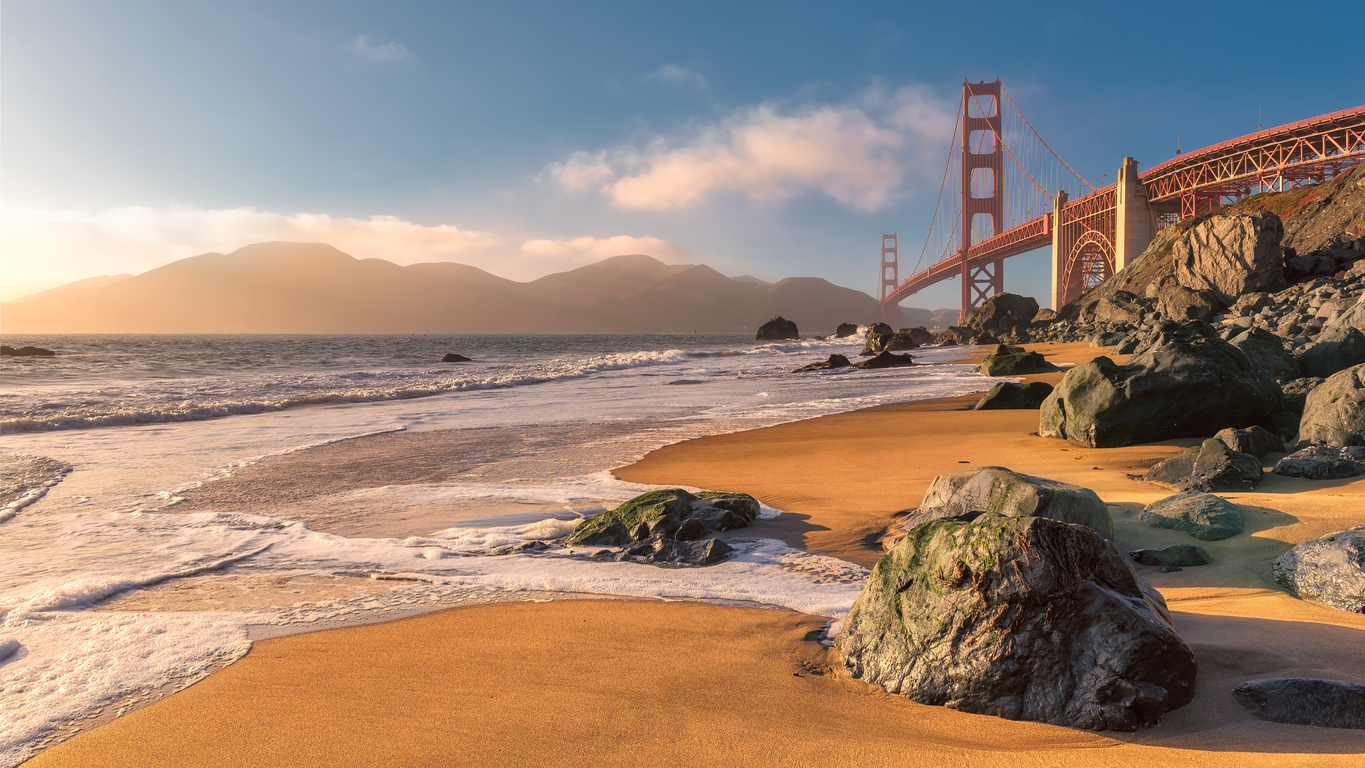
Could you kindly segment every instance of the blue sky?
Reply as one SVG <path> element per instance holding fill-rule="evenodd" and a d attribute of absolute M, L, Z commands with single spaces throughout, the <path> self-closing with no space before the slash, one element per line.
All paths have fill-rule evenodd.
<path fill-rule="evenodd" d="M 1095 182 L 1133 155 L 1147 168 L 1173 156 L 1177 132 L 1188 150 L 1254 131 L 1260 101 L 1267 127 L 1365 103 L 1365 78 L 1356 37 L 1365 20 L 1359 3 L 1318 3 L 1312 17 L 1330 32 L 1303 41 L 1280 3 L 1027 4 L 637 3 L 85 2 L 6 0 L 0 14 L 0 249 L 5 281 L 60 280 L 149 269 L 180 257 L 271 239 L 325 240 L 357 256 L 465 262 L 519 280 L 620 253 L 646 252 L 673 263 L 707 263 L 725 272 L 769 279 L 810 274 L 873 293 L 880 232 L 899 231 L 912 262 L 929 224 L 961 81 L 1001 78 L 1034 126 L 1066 160 Z M 1006 288 L 1047 299 L 1047 257 L 1039 253 L 1006 261 Z M 907 306 L 956 307 L 958 286 L 948 282 L 908 300 Z"/>

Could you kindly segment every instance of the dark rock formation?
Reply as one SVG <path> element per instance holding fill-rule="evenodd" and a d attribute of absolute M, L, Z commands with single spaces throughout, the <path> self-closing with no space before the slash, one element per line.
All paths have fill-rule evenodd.
<path fill-rule="evenodd" d="M 1300 543 L 1279 557 L 1272 567 L 1272 577 L 1292 593 L 1302 598 L 1354 613 L 1365 613 L 1365 525 L 1314 540 Z"/>
<path fill-rule="evenodd" d="M 1149 527 L 1171 529 L 1183 532 L 1203 541 L 1219 541 L 1241 533 L 1244 529 L 1243 515 L 1240 508 L 1216 496 L 1197 491 L 1185 491 L 1178 494 L 1153 502 L 1140 513 L 1139 519 Z"/>
<path fill-rule="evenodd" d="M 883 332 L 874 329 L 869 331 L 864 348 L 859 356 L 870 356 L 889 351 L 902 351 L 916 348 L 920 345 L 911 329 L 904 329 L 894 332 Z"/>
<path fill-rule="evenodd" d="M 959 326 L 951 326 L 934 337 L 935 343 L 941 346 L 967 345 L 972 346 L 997 343 L 996 337 L 990 333 L 978 332 L 968 328 Z"/>
<path fill-rule="evenodd" d="M 1259 459 L 1255 455 L 1234 451 L 1220 438 L 1210 438 L 1201 444 L 1153 465 L 1144 476 L 1145 480 L 1162 484 L 1180 490 L 1215 491 L 1242 491 L 1251 489 L 1262 480 L 1263 472 Z"/>
<path fill-rule="evenodd" d="M 1048 372 L 1061 370 L 1036 352 L 1027 352 L 1021 347 L 1009 346 L 1001 344 L 979 365 L 978 372 L 985 376 L 1009 376 Z"/>
<path fill-rule="evenodd" d="M 853 367 L 865 370 L 908 366 L 913 365 L 913 356 L 906 354 L 896 354 L 889 352 L 883 352 L 857 364 Z"/>
<path fill-rule="evenodd" d="M 753 497 L 743 494 L 708 492 L 695 495 L 680 488 L 650 492 L 631 499 L 614 509 L 584 520 L 562 541 L 567 546 L 596 545 L 624 547 L 616 558 L 648 562 L 707 564 L 730 550 L 723 542 L 697 541 L 708 533 L 746 527 L 758 516 L 759 504 Z"/>
<path fill-rule="evenodd" d="M 1260 719 L 1272 722 L 1333 728 L 1365 729 L 1365 685 L 1339 681 L 1297 678 L 1251 679 L 1232 688 L 1233 698 Z"/>
<path fill-rule="evenodd" d="M 1365 363 L 1336 373 L 1306 394 L 1298 439 L 1316 444 L 1335 446 L 1352 446 L 1365 445 Z"/>
<path fill-rule="evenodd" d="M 926 327 L 920 326 L 918 327 L 900 329 L 899 334 L 908 334 L 911 340 L 918 345 L 934 344 L 934 336 Z"/>
<path fill-rule="evenodd" d="M 0 345 L 0 356 L 42 356 L 44 357 L 55 356 L 56 352 L 35 346 L 12 347 L 7 345 Z"/>
<path fill-rule="evenodd" d="M 456 362 L 468 362 L 472 359 L 456 353 L 448 353 L 443 357 L 441 362 L 449 363 Z"/>
<path fill-rule="evenodd" d="M 1325 326 L 1316 341 L 1309 346 L 1298 356 L 1297 361 L 1304 376 L 1310 376 L 1326 378 L 1340 371 L 1365 363 L 1365 334 L 1353 327 Z"/>
<path fill-rule="evenodd" d="M 1255 214 L 1215 215 L 1191 228 L 1188 233 L 1173 244 L 1172 251 L 1176 281 L 1182 286 L 1193 291 L 1207 291 L 1224 306 L 1230 305 L 1241 295 L 1249 292 L 1275 290 L 1285 287 L 1283 272 L 1283 254 L 1280 244 L 1284 228 L 1279 217 L 1270 211 Z"/>
<path fill-rule="evenodd" d="M 1042 382 L 1035 382 L 1025 385 L 1012 382 L 1001 382 L 992 387 L 975 406 L 974 410 L 1009 409 L 1037 409 L 1053 389 L 1052 385 Z"/>
<path fill-rule="evenodd" d="M 1272 453 L 1285 451 L 1284 441 L 1277 435 L 1258 426 L 1254 426 L 1247 430 L 1230 428 L 1221 431 L 1214 437 L 1223 442 L 1230 451 L 1248 454 L 1260 458 Z"/>
<path fill-rule="evenodd" d="M 771 319 L 760 326 L 756 334 L 756 340 L 763 341 L 796 339 L 800 338 L 796 323 L 778 316 Z"/>
<path fill-rule="evenodd" d="M 1144 565 L 1161 566 L 1194 567 L 1213 563 L 1213 559 L 1201 546 L 1188 544 L 1175 544 L 1160 548 L 1132 550 L 1128 555 L 1136 562 Z"/>
<path fill-rule="evenodd" d="M 1298 362 L 1285 348 L 1283 339 L 1270 331 L 1258 328 L 1249 328 L 1231 338 L 1230 343 L 1245 354 L 1252 366 L 1266 373 L 1276 381 L 1281 383 L 1300 378 L 1300 372 Z"/>
<path fill-rule="evenodd" d="M 1365 474 L 1365 448 L 1359 447 L 1309 446 L 1282 458 L 1273 467 L 1272 472 L 1278 475 L 1318 480 L 1337 479 Z"/>
<path fill-rule="evenodd" d="M 851 323 L 841 323 L 837 328 L 835 336 L 838 338 L 847 338 L 856 334 L 858 329 L 858 325 Z"/>
<path fill-rule="evenodd" d="M 1305 377 L 1282 384 L 1282 397 L 1281 402 L 1284 410 L 1296 414 L 1302 414 L 1306 403 L 1306 398 L 1309 393 L 1326 379 L 1315 377 Z"/>
<path fill-rule="evenodd" d="M 1037 301 L 1031 298 L 1009 293 L 1000 293 L 988 299 L 968 315 L 963 324 L 973 335 L 982 336 L 989 334 L 999 337 L 1012 333 L 1015 329 L 1028 326 L 1040 310 Z"/>
<path fill-rule="evenodd" d="M 836 644 L 847 673 L 918 702 L 974 713 L 1088 729 L 1132 730 L 1157 724 L 1163 713 L 1188 703 L 1193 695 L 1197 661 L 1172 625 L 1163 598 L 1139 579 L 1112 544 L 1089 528 L 1038 517 L 1010 517 L 986 512 L 972 519 L 938 519 L 912 529 L 875 567 Z"/>
<path fill-rule="evenodd" d="M 1000 467 L 984 467 L 939 476 L 934 479 L 917 510 L 906 517 L 899 527 L 907 531 L 928 521 L 948 517 L 960 517 L 983 511 L 1010 516 L 1036 516 L 1089 527 L 1105 538 L 1112 538 L 1113 526 L 1108 508 L 1094 492 L 1088 489 L 1048 479 L 1025 475 Z"/>
<path fill-rule="evenodd" d="M 720 539 L 687 540 L 660 535 L 656 535 L 647 539 L 627 545 L 612 558 L 618 561 L 630 561 L 648 564 L 696 565 L 711 565 L 724 560 L 734 549 Z M 685 521 L 684 526 L 695 521 Z"/>
<path fill-rule="evenodd" d="M 838 354 L 831 354 L 827 360 L 813 363 L 795 369 L 792 373 L 798 373 L 816 370 L 833 369 L 851 366 L 850 361 L 845 356 Z"/>
<path fill-rule="evenodd" d="M 1033 318 L 1031 324 L 1046 324 L 1055 321 L 1059 315 L 1053 308 L 1040 308 Z"/>

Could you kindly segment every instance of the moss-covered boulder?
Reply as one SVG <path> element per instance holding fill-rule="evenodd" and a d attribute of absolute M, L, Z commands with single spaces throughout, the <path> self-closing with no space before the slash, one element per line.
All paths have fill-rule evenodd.
<path fill-rule="evenodd" d="M 649 492 L 633 498 L 613 509 L 582 521 L 564 540 L 566 546 L 587 545 L 622 546 L 659 537 L 668 539 L 693 540 L 710 533 L 748 526 L 758 516 L 759 504 L 751 495 L 719 492 L 706 492 L 694 494 L 682 489 L 668 489 Z"/>
<path fill-rule="evenodd" d="M 1191 701 L 1197 668 L 1194 655 L 1172 625 L 1163 598 L 1142 581 L 1113 545 L 1087 527 L 1032 516 L 1014 517 L 986 513 L 969 520 L 945 517 L 913 528 L 874 568 L 836 643 L 847 674 L 924 704 L 947 706 L 961 711 L 1089 729 L 1131 730 L 1155 725 L 1165 713 Z"/>
<path fill-rule="evenodd" d="M 1049 362 L 1039 353 L 1026 351 L 1021 347 L 1001 344 L 979 365 L 978 372 L 985 376 L 1004 376 L 1023 375 L 1061 370 L 1056 366 Z"/>
<path fill-rule="evenodd" d="M 1260 461 L 1255 455 L 1232 450 L 1223 439 L 1211 438 L 1202 443 L 1152 466 L 1144 476 L 1145 480 L 1162 484 L 1178 490 L 1219 491 L 1237 491 L 1248 490 L 1256 486 L 1264 476 Z"/>
<path fill-rule="evenodd" d="M 1217 496 L 1197 491 L 1186 491 L 1157 501 L 1144 508 L 1138 518 L 1149 527 L 1177 530 L 1204 541 L 1219 541 L 1241 533 L 1244 529 L 1244 515 L 1239 507 Z"/>
<path fill-rule="evenodd" d="M 904 329 L 897 331 L 892 331 L 886 326 L 880 324 L 870 329 L 867 335 L 864 349 L 860 352 L 860 356 L 871 356 L 890 351 L 903 351 L 917 348 L 921 344 L 914 329 Z"/>
<path fill-rule="evenodd" d="M 1037 516 L 1087 526 L 1105 538 L 1112 538 L 1113 528 L 1111 515 L 1102 500 L 1091 490 L 1053 480 L 1020 474 L 1001 467 L 983 467 L 939 476 L 934 479 L 924 497 L 919 508 L 905 519 L 901 528 L 907 530 L 931 520 L 980 512 L 988 512 L 1011 516 Z"/>

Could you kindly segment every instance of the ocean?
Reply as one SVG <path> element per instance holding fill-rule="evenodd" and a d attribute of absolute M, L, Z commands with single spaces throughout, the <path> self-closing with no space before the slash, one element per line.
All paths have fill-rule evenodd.
<path fill-rule="evenodd" d="M 3 343 L 56 349 L 56 358 L 0 357 L 0 764 L 10 766 L 75 723 L 92 722 L 186 684 L 245 653 L 264 627 L 322 626 L 476 601 L 549 598 L 561 594 L 715 600 L 789 608 L 840 620 L 857 594 L 866 571 L 848 563 L 795 550 L 773 539 L 735 537 L 736 556 L 708 568 L 669 568 L 587 559 L 590 552 L 553 548 L 502 555 L 498 548 L 559 538 L 582 519 L 650 488 L 617 480 L 610 471 L 670 443 L 884 404 L 982 391 L 993 383 L 952 362 L 961 353 L 931 347 L 914 350 L 917 366 L 877 371 L 843 369 L 792 374 L 794 368 L 838 352 L 854 359 L 862 338 L 756 343 L 750 335 L 141 336 L 125 335 L 6 336 Z M 360 438 L 420 434 L 342 484 L 325 465 L 292 482 L 336 489 L 296 505 L 256 495 L 249 483 L 231 494 L 207 494 L 265 460 L 312 448 L 362 445 Z M 456 447 L 431 478 L 410 471 L 411 447 L 438 440 Z M 468 356 L 472 363 L 440 363 L 446 352 Z"/>

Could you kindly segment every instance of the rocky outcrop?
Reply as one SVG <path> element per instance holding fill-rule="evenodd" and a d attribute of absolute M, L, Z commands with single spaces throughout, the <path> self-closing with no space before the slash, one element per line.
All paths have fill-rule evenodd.
<path fill-rule="evenodd" d="M 1303 413 L 1308 393 L 1326 380 L 1319 377 L 1304 377 L 1282 384 L 1282 395 L 1281 402 L 1284 410 L 1298 415 Z"/>
<path fill-rule="evenodd" d="M 1053 390 L 1052 385 L 1042 382 L 1023 384 L 1011 382 L 1000 382 L 990 389 L 973 408 L 976 410 L 1011 409 L 1037 409 Z"/>
<path fill-rule="evenodd" d="M 1271 453 L 1283 452 L 1285 447 L 1282 439 L 1277 435 L 1258 426 L 1254 426 L 1249 429 L 1225 429 L 1216 434 L 1215 438 L 1223 442 L 1230 451 L 1251 455 L 1257 458 L 1263 457 Z"/>
<path fill-rule="evenodd" d="M 1365 445 L 1365 363 L 1336 373 L 1306 394 L 1298 439 L 1316 444 L 1334 446 L 1348 446 Z"/>
<path fill-rule="evenodd" d="M 592 545 L 622 547 L 615 559 L 649 562 L 708 564 L 730 550 L 723 542 L 700 541 L 709 534 L 747 526 L 758 516 L 759 504 L 753 497 L 743 494 L 708 492 L 695 495 L 681 489 L 651 491 L 636 497 L 611 510 L 583 520 L 562 542 L 567 546 Z"/>
<path fill-rule="evenodd" d="M 1326 378 L 1340 371 L 1365 363 L 1365 334 L 1353 327 L 1327 326 L 1314 342 L 1306 346 L 1296 358 L 1303 375 Z"/>
<path fill-rule="evenodd" d="M 1177 530 L 1204 541 L 1219 541 L 1241 533 L 1244 529 L 1244 519 L 1240 508 L 1216 496 L 1197 491 L 1185 491 L 1149 504 L 1139 515 L 1141 522 L 1151 527 Z"/>
<path fill-rule="evenodd" d="M 1213 562 L 1213 558 L 1200 546 L 1188 544 L 1177 544 L 1159 548 L 1132 550 L 1128 555 L 1136 562 L 1143 565 L 1160 566 L 1193 567 L 1205 565 Z"/>
<path fill-rule="evenodd" d="M 1009 293 L 1000 293 L 988 299 L 969 314 L 963 323 L 963 327 L 976 336 L 992 335 L 998 338 L 1013 333 L 1016 329 L 1028 326 L 1039 311 L 1039 304 L 1032 298 Z"/>
<path fill-rule="evenodd" d="M 1278 290 L 1286 286 L 1283 274 L 1283 254 L 1280 244 L 1284 228 L 1279 217 L 1270 211 L 1254 214 L 1214 215 L 1190 229 L 1188 233 L 1173 244 L 1172 252 L 1176 281 L 1183 287 L 1193 291 L 1206 291 L 1224 306 L 1228 306 L 1244 293 L 1259 291 Z"/>
<path fill-rule="evenodd" d="M 934 336 L 934 342 L 940 346 L 948 346 L 963 345 L 972 346 L 997 343 L 997 338 L 990 333 L 976 331 L 962 326 L 951 326 Z"/>
<path fill-rule="evenodd" d="M 912 355 L 906 354 L 897 354 L 890 352 L 883 352 L 875 356 L 861 362 L 853 366 L 859 369 L 866 370 L 909 366 L 914 364 Z"/>
<path fill-rule="evenodd" d="M 441 362 L 447 363 L 460 362 L 470 362 L 471 358 L 455 353 L 448 353 L 442 358 Z"/>
<path fill-rule="evenodd" d="M 1365 447 L 1308 446 L 1277 461 L 1271 472 L 1277 475 L 1318 480 L 1339 479 L 1365 474 Z"/>
<path fill-rule="evenodd" d="M 1266 678 L 1246 681 L 1232 688 L 1232 697 L 1260 719 L 1271 722 L 1332 728 L 1365 729 L 1365 685 L 1341 681 L 1299 678 Z"/>
<path fill-rule="evenodd" d="M 1158 483 L 1179 490 L 1215 491 L 1244 491 L 1252 488 L 1262 480 L 1263 472 L 1259 459 L 1254 455 L 1233 450 L 1220 438 L 1210 438 L 1201 444 L 1153 465 L 1144 476 L 1145 480 Z"/>
<path fill-rule="evenodd" d="M 867 335 L 864 349 L 859 356 L 870 356 L 889 351 L 903 351 L 917 348 L 920 344 L 916 339 L 916 335 L 911 328 L 893 332 L 883 332 L 874 328 Z"/>
<path fill-rule="evenodd" d="M 14 347 L 6 345 L 0 345 L 0 356 L 39 356 L 46 357 L 55 356 L 56 353 L 50 350 L 34 346 L 30 346 Z"/>
<path fill-rule="evenodd" d="M 944 518 L 912 528 L 876 565 L 846 621 L 836 646 L 847 673 L 920 703 L 947 706 L 960 711 L 1088 729 L 1132 730 L 1157 724 L 1163 713 L 1190 702 L 1197 670 L 1194 655 L 1174 629 L 1162 597 L 1140 580 L 1112 544 L 1089 528 L 1033 516 L 1011 517 L 987 512 L 970 519 Z"/>
<path fill-rule="evenodd" d="M 1173 334 L 1136 355 L 1124 366 L 1102 356 L 1070 370 L 1040 408 L 1040 435 L 1074 440 L 1094 447 L 1114 447 L 1173 438 L 1207 435 L 1228 427 L 1246 427 L 1269 420 L 1280 408 L 1280 387 L 1266 374 L 1254 368 L 1243 353 L 1223 340 L 1200 334 L 1185 336 Z"/>
<path fill-rule="evenodd" d="M 756 340 L 763 341 L 799 339 L 799 332 L 795 323 L 780 316 L 771 319 L 760 326 L 756 334 Z"/>
<path fill-rule="evenodd" d="M 1357 527 L 1316 540 L 1300 543 L 1279 557 L 1272 567 L 1272 577 L 1292 593 L 1302 598 L 1354 613 L 1365 613 L 1365 525 Z"/>
<path fill-rule="evenodd" d="M 928 521 L 953 516 L 964 516 L 983 511 L 1010 516 L 1036 516 L 1086 526 L 1108 540 L 1113 534 L 1113 523 L 1107 507 L 1094 492 L 1088 489 L 1049 479 L 1025 475 L 1000 467 L 985 467 L 937 476 L 932 482 L 918 509 L 906 517 L 899 527 L 906 531 Z"/>
<path fill-rule="evenodd" d="M 847 338 L 856 335 L 858 328 L 857 324 L 849 323 L 842 323 L 837 326 L 835 337 L 838 338 Z"/>
<path fill-rule="evenodd" d="M 1266 373 L 1276 381 L 1281 383 L 1300 378 L 1301 374 L 1298 363 L 1285 347 L 1283 338 L 1261 328 L 1248 328 L 1231 337 L 1230 343 L 1244 354 L 1252 366 Z"/>
<path fill-rule="evenodd" d="M 1022 347 L 1003 345 L 998 346 L 979 366 L 978 372 L 985 376 L 1013 376 L 1056 371 L 1061 369 L 1048 361 L 1039 353 L 1025 351 Z"/>
<path fill-rule="evenodd" d="M 841 368 L 850 366 L 851 364 L 847 357 L 839 354 L 831 354 L 827 360 L 813 363 L 795 369 L 792 373 L 800 373 L 815 370 L 821 370 Z"/>

